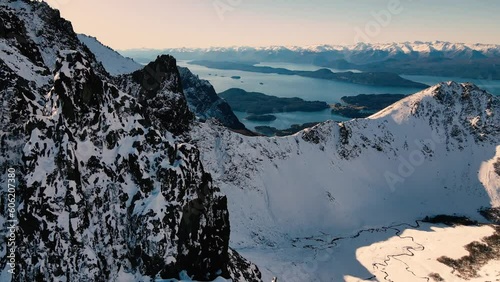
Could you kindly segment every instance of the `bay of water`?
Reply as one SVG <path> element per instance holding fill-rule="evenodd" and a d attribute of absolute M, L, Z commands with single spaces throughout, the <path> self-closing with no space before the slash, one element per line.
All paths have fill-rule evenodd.
<path fill-rule="evenodd" d="M 214 87 L 217 93 L 219 93 L 231 88 L 240 88 L 250 92 L 258 92 L 279 97 L 299 97 L 305 100 L 313 101 L 317 100 L 329 103 L 334 103 L 339 102 L 342 96 L 352 96 L 360 94 L 379 94 L 386 93 L 409 94 L 414 93 L 420 90 L 415 88 L 395 87 L 368 86 L 323 79 L 319 79 L 290 75 L 271 74 L 250 72 L 234 70 L 223 70 L 213 69 L 202 66 L 187 64 L 186 61 L 179 60 L 177 65 L 188 67 L 195 74 L 199 75 L 200 78 L 208 80 Z M 238 76 L 242 78 L 234 79 L 230 76 Z M 308 65 L 303 68 L 310 68 L 315 66 Z"/>
<path fill-rule="evenodd" d="M 341 96 L 354 96 L 360 94 L 414 94 L 422 89 L 398 87 L 367 86 L 328 80 L 303 77 L 291 75 L 286 75 L 259 73 L 234 70 L 224 70 L 212 69 L 202 66 L 188 64 L 186 60 L 177 60 L 178 65 L 187 67 L 200 78 L 208 80 L 214 87 L 217 94 L 231 88 L 240 88 L 250 92 L 258 92 L 279 97 L 299 97 L 305 100 L 314 101 L 324 101 L 330 104 L 340 102 Z M 254 130 L 255 126 L 262 125 L 272 126 L 282 130 L 288 128 L 293 124 L 300 124 L 308 122 L 320 122 L 328 120 L 342 121 L 347 119 L 331 114 L 329 109 L 317 112 L 297 112 L 279 113 L 273 114 L 278 118 L 271 122 L 264 122 L 250 121 L 243 119 L 249 114 L 241 112 L 234 112 L 238 117 L 249 129 Z M 431 85 L 444 81 L 453 80 L 459 82 L 472 82 L 493 94 L 500 95 L 500 80 L 475 80 L 445 77 L 405 75 L 402 77 L 415 81 Z M 285 63 L 265 62 L 258 65 L 284 68 L 296 70 L 318 70 L 318 66 Z M 232 76 L 239 76 L 241 79 L 233 79 Z"/>

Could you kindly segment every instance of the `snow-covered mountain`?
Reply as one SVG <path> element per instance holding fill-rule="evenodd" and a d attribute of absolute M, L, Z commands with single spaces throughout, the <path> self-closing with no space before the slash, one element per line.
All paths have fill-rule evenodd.
<path fill-rule="evenodd" d="M 199 280 L 210 280 L 220 276 L 238 281 L 259 281 L 259 269 L 229 248 L 230 225 L 228 220 L 227 199 L 212 182 L 211 176 L 204 170 L 197 147 L 187 142 L 187 133 L 194 121 L 183 94 L 175 59 L 164 55 L 133 76 L 111 77 L 86 46 L 79 41 L 70 24 L 44 2 L 34 1 L 2 1 L 0 5 L 0 18 L 2 25 L 0 36 L 0 96 L 2 100 L 0 165 L 4 171 L 15 168 L 15 209 L 10 209 L 5 200 L 1 202 L 0 223 L 5 228 L 8 220 L 18 220 L 15 235 L 15 250 L 7 246 L 7 229 L 2 227 L 0 250 L 1 281 L 152 281 L 156 278 L 191 278 Z M 7 255 L 10 251 L 15 253 L 14 275 L 10 275 Z M 7 178 L 1 178 L 1 199 L 7 199 Z"/>
<path fill-rule="evenodd" d="M 133 60 L 134 59 L 124 57 L 114 50 L 109 47 L 102 44 L 97 38 L 83 34 L 77 34 L 79 40 L 87 46 L 92 52 L 96 56 L 97 60 L 101 62 L 106 69 L 111 75 L 115 75 L 126 74 L 131 73 L 142 68 L 143 66 Z"/>
<path fill-rule="evenodd" d="M 198 76 L 193 74 L 188 68 L 182 67 L 178 67 L 179 74 L 181 79 L 184 94 L 190 111 L 194 113 L 197 118 L 203 120 L 215 118 L 225 126 L 235 130 L 246 130 L 245 126 L 241 123 L 232 111 L 228 103 L 218 96 L 214 89 L 208 81 L 200 79 Z M 106 70 L 111 74 L 116 76 L 129 74 L 138 71 L 144 67 L 131 59 L 124 57 L 112 49 L 104 45 L 95 38 L 86 35 L 78 34 L 78 38 L 95 54 L 97 61 L 101 62 Z M 145 70 L 157 71 L 148 66 Z"/>
<path fill-rule="evenodd" d="M 426 42 L 418 41 L 413 42 L 391 43 L 360 43 L 353 45 L 314 45 L 302 47 L 303 46 L 275 46 L 253 47 L 222 47 L 200 48 L 190 48 L 168 49 L 166 50 L 189 52 L 201 51 L 205 52 L 228 51 L 236 51 L 240 52 L 253 51 L 263 51 L 274 52 L 281 51 L 310 52 L 342 51 L 347 52 L 374 51 L 387 51 L 393 53 L 401 52 L 407 54 L 415 52 L 425 54 L 434 51 L 444 52 L 448 57 L 452 57 L 463 52 L 469 52 L 476 51 L 481 53 L 486 56 L 498 56 L 500 53 L 500 45 L 492 44 L 477 44 L 455 43 L 439 41 Z"/>
<path fill-rule="evenodd" d="M 349 237 L 363 230 L 374 228 L 386 232 L 375 237 L 380 241 L 389 232 L 396 232 L 393 226 L 404 223 L 414 224 L 415 220 L 439 214 L 458 214 L 484 221 L 477 211 L 482 207 L 500 207 L 500 99 L 472 85 L 449 82 L 440 84 L 406 98 L 366 119 L 357 119 L 341 123 L 327 122 L 292 136 L 280 138 L 248 137 L 242 136 L 215 125 L 199 124 L 191 133 L 201 151 L 202 161 L 213 176 L 215 182 L 228 197 L 231 225 L 232 245 L 259 265 L 267 280 L 273 275 L 287 277 L 286 281 L 340 281 L 349 269 L 356 269 L 357 260 L 348 260 L 344 251 L 334 248 L 334 239 Z M 291 269 L 300 269 L 302 275 L 293 275 Z M 363 275 L 365 271 L 353 270 L 354 274 Z M 410 281 L 402 278 L 395 281 Z M 324 260 L 317 257 L 328 256 Z M 316 268 L 308 266 L 316 263 Z"/>

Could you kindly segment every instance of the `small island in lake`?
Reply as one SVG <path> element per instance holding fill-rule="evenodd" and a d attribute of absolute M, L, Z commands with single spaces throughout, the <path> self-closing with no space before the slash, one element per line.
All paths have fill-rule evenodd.
<path fill-rule="evenodd" d="M 400 94 L 362 94 L 354 96 L 345 96 L 340 99 L 344 104 L 339 103 L 332 105 L 332 114 L 334 114 L 350 118 L 364 118 L 369 116 L 381 110 L 402 99 L 406 97 L 406 95 Z"/>
<path fill-rule="evenodd" d="M 241 76 L 231 76 L 231 78 L 236 80 L 241 79 Z"/>
<path fill-rule="evenodd" d="M 278 118 L 274 115 L 257 115 L 253 114 L 248 116 L 244 119 L 251 121 L 262 121 L 267 122 L 276 120 Z"/>
<path fill-rule="evenodd" d="M 394 87 L 407 87 L 423 89 L 429 87 L 428 85 L 406 79 L 396 73 L 382 72 L 371 72 L 355 73 L 350 71 L 340 72 L 333 72 L 329 69 L 319 69 L 315 71 L 307 71 L 291 70 L 283 68 L 275 68 L 267 66 L 257 66 L 252 64 L 240 62 L 208 61 L 210 60 L 195 60 L 188 63 L 195 65 L 199 65 L 214 69 L 230 70 L 234 70 L 261 73 L 270 73 L 284 75 L 294 75 L 313 78 L 338 81 L 363 85 L 383 86 Z"/>
<path fill-rule="evenodd" d="M 293 98 L 283 98 L 256 92 L 248 92 L 242 89 L 236 88 L 232 88 L 218 94 L 223 98 L 224 98 L 234 111 L 245 112 L 251 114 L 260 115 L 265 114 L 285 112 L 301 111 L 308 112 L 321 111 L 330 107 L 326 102 L 318 101 L 306 101 L 300 98 L 295 97 Z"/>
<path fill-rule="evenodd" d="M 285 136 L 292 135 L 304 129 L 312 127 L 320 123 L 318 122 L 309 122 L 311 123 L 298 124 L 294 124 L 290 126 L 292 127 L 285 129 L 278 129 L 274 127 L 268 126 L 256 126 L 255 129 L 258 133 L 268 136 Z"/>

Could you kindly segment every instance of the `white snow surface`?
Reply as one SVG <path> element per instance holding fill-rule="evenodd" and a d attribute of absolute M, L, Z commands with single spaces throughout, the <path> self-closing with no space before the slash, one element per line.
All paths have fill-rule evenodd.
<path fill-rule="evenodd" d="M 485 221 L 477 212 L 478 208 L 500 206 L 500 178 L 493 165 L 500 161 L 498 154 L 500 142 L 500 104 L 498 99 L 472 85 L 449 82 L 440 84 L 413 95 L 366 119 L 358 119 L 338 124 L 330 121 L 291 136 L 279 138 L 253 137 L 242 136 L 210 123 L 193 128 L 192 137 L 202 152 L 203 163 L 223 192 L 227 195 L 230 214 L 232 247 L 258 265 L 264 276 L 264 282 L 274 276 L 286 276 L 293 268 L 304 275 L 288 275 L 288 281 L 330 281 L 328 277 L 336 277 L 334 264 L 321 264 L 318 257 L 329 244 L 318 247 L 308 247 L 309 243 L 327 242 L 335 238 L 355 235 L 361 230 L 387 227 L 404 223 L 411 223 L 426 216 L 442 214 L 458 214 Z M 359 262 L 355 259 L 344 267 L 355 267 Z M 310 263 L 322 265 L 315 269 L 307 268 Z M 365 270 L 357 273 L 369 277 L 372 273 Z M 341 260 L 342 256 L 336 255 L 334 259 Z"/>
<path fill-rule="evenodd" d="M 78 39 L 89 48 L 94 55 L 95 55 L 97 60 L 101 62 L 106 70 L 112 75 L 118 75 L 131 73 L 137 70 L 143 67 L 132 59 L 121 55 L 117 52 L 109 47 L 101 43 L 97 38 L 83 34 L 78 34 Z"/>
<path fill-rule="evenodd" d="M 495 230 L 490 226 L 457 226 L 453 227 L 439 226 L 433 226 L 429 224 L 423 224 L 419 229 L 408 229 L 397 236 L 393 236 L 387 239 L 356 250 L 356 257 L 366 269 L 370 269 L 378 277 L 384 277 L 388 280 L 399 281 L 425 281 L 430 273 L 438 273 L 446 281 L 485 281 L 496 278 L 500 278 L 500 260 L 493 260 L 483 267 L 482 267 L 478 277 L 466 279 L 457 276 L 451 268 L 437 260 L 440 257 L 445 256 L 453 259 L 457 259 L 470 254 L 463 246 L 475 241 L 480 242 L 485 237 L 493 235 Z M 345 281 L 358 281 L 349 276 Z"/>

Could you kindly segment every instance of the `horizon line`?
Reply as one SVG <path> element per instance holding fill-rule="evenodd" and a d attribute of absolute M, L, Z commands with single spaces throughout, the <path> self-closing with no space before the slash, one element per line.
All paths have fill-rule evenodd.
<path fill-rule="evenodd" d="M 395 41 L 391 42 L 360 42 L 348 44 L 342 44 L 344 43 L 337 44 L 325 43 L 302 45 L 290 45 L 292 44 L 280 45 L 225 45 L 227 46 L 216 45 L 201 47 L 189 47 L 185 46 L 179 47 L 143 47 L 121 48 L 117 48 L 117 49 L 110 47 L 111 48 L 118 51 L 139 50 L 156 50 L 179 49 L 206 49 L 221 48 L 219 49 L 228 48 L 268 48 L 277 47 L 290 49 L 291 48 L 301 48 L 306 49 L 306 48 L 326 46 L 327 47 L 343 47 L 365 45 L 381 45 L 404 44 L 413 44 L 417 43 L 422 44 L 429 44 L 444 43 L 462 45 L 468 45 L 493 46 L 500 47 L 500 43 L 464 42 L 457 42 L 438 40 L 426 41 L 418 40 L 413 41 L 407 41 L 399 42 Z M 100 42 L 98 38 L 94 36 L 83 34 L 96 39 Z"/>

